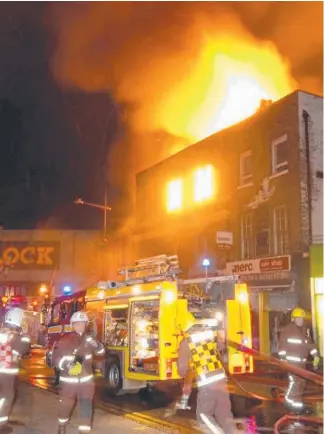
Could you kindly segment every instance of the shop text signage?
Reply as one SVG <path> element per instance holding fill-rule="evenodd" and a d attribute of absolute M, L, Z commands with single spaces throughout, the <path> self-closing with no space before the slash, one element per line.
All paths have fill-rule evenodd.
<path fill-rule="evenodd" d="M 10 266 L 12 270 L 27 270 L 25 269 L 51 270 L 56 269 L 59 263 L 60 247 L 60 242 L 35 242 L 31 243 L 21 242 L 0 242 L 0 267 Z"/>
<path fill-rule="evenodd" d="M 216 234 L 216 243 L 218 247 L 226 249 L 231 248 L 233 245 L 233 234 L 232 232 L 222 231 L 217 231 Z"/>
<path fill-rule="evenodd" d="M 289 254 L 285 256 L 280 256 L 256 259 L 243 261 L 232 262 L 226 263 L 226 270 L 225 274 L 232 274 L 243 275 L 265 273 L 280 271 L 290 271 L 291 265 L 291 258 Z"/>

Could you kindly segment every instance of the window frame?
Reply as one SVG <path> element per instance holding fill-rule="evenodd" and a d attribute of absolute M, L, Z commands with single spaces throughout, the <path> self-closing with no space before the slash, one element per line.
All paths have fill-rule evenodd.
<path fill-rule="evenodd" d="M 288 254 L 288 219 L 287 206 L 284 204 L 274 207 L 273 212 L 273 232 L 274 254 L 278 256 L 284 255 Z M 284 210 L 284 219 L 280 216 L 277 220 L 277 212 L 280 210 Z M 284 220 L 284 225 L 284 229 L 280 228 L 278 232 L 278 223 L 279 219 L 280 221 Z"/>
<path fill-rule="evenodd" d="M 240 178 L 239 185 L 241 186 L 248 185 L 253 183 L 253 171 L 251 168 L 251 174 L 247 175 L 244 175 L 243 173 L 243 169 L 244 167 L 243 162 L 247 157 L 251 157 L 252 160 L 252 151 L 251 149 L 240 153 L 239 175 L 239 180 Z"/>
<path fill-rule="evenodd" d="M 286 133 L 277 138 L 277 139 L 272 140 L 271 145 L 271 150 L 272 170 L 272 174 L 274 175 L 279 174 L 288 170 L 289 165 L 288 158 L 284 162 L 278 163 L 277 162 L 277 149 L 282 143 L 287 142 L 288 142 L 288 134 Z"/>
<path fill-rule="evenodd" d="M 241 259 L 243 260 L 252 259 L 254 256 L 254 247 L 253 224 L 253 213 L 246 213 L 242 215 L 240 224 L 241 228 Z M 250 223 L 246 226 L 250 228 L 250 232 L 249 237 L 245 236 L 245 231 L 243 231 L 243 227 L 244 223 L 248 217 L 250 221 Z M 248 256 L 245 256 L 245 252 L 246 240 L 250 240 L 247 245 L 249 246 L 248 250 L 251 250 L 248 252 Z"/>
<path fill-rule="evenodd" d="M 213 165 L 209 164 L 206 164 L 193 171 L 193 200 L 195 204 L 197 204 L 208 201 L 214 196 L 215 188 L 215 170 Z M 207 180 L 209 181 L 208 189 L 205 190 L 204 195 L 201 195 L 201 191 L 204 187 L 204 185 Z"/>
<path fill-rule="evenodd" d="M 172 213 L 177 212 L 182 209 L 183 205 L 184 184 L 182 177 L 180 177 L 168 181 L 166 185 L 166 210 L 168 213 Z M 175 208 L 170 208 L 169 203 L 170 205 L 170 201 L 171 185 L 177 183 L 180 187 L 180 200 L 178 206 Z"/>
<path fill-rule="evenodd" d="M 266 257 L 271 255 L 271 231 L 269 227 L 267 228 L 260 228 L 260 230 L 255 233 L 255 247 L 256 257 L 259 258 Z M 268 251 L 266 251 L 261 253 L 258 251 L 258 247 L 259 245 L 257 241 L 257 238 L 260 233 L 267 233 L 268 235 Z"/>

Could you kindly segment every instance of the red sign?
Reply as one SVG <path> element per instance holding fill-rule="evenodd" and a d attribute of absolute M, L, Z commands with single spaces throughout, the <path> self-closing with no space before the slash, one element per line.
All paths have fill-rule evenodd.
<path fill-rule="evenodd" d="M 266 272 L 281 271 L 290 270 L 290 256 L 280 256 L 282 257 L 277 257 L 261 259 L 260 262 L 260 272 Z"/>

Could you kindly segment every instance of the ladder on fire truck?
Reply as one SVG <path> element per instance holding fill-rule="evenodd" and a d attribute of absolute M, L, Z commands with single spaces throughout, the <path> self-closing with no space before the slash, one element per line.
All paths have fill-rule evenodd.
<path fill-rule="evenodd" d="M 172 280 L 176 279 L 181 272 L 177 255 L 166 255 L 165 254 L 137 260 L 134 265 L 121 267 L 117 271 L 118 275 L 124 275 L 124 284 L 129 285 L 138 284 L 148 282 L 166 280 L 170 279 Z"/>
<path fill-rule="evenodd" d="M 137 260 L 134 265 L 121 267 L 117 271 L 118 275 L 124 275 L 124 281 L 99 281 L 96 287 L 103 290 L 110 289 L 115 289 L 138 284 L 142 284 L 150 282 L 169 280 L 177 281 L 179 285 L 188 285 L 205 283 L 209 285 L 213 283 L 222 283 L 226 282 L 231 283 L 238 283 L 240 279 L 240 276 L 236 275 L 209 277 L 207 279 L 203 277 L 191 279 L 180 279 L 179 275 L 182 273 L 179 265 L 178 256 L 176 255 L 167 255 L 165 254 Z"/>
<path fill-rule="evenodd" d="M 128 285 L 139 284 L 149 282 L 167 280 L 177 280 L 181 284 L 196 284 L 208 281 L 209 283 L 218 282 L 220 283 L 225 282 L 239 282 L 239 276 L 235 275 L 210 277 L 206 278 L 184 279 L 180 279 L 179 276 L 182 272 L 179 265 L 178 255 L 168 255 L 164 254 L 162 255 L 154 256 L 138 260 L 134 265 L 121 267 L 117 270 L 118 274 L 124 276 L 124 282 L 120 282 L 120 284 Z"/>

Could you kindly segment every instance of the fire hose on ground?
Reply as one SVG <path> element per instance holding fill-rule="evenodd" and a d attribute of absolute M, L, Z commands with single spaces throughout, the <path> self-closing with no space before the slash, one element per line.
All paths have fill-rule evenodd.
<path fill-rule="evenodd" d="M 304 416 L 300 416 L 286 415 L 284 416 L 278 420 L 274 426 L 274 434 L 280 434 L 280 430 L 279 432 L 280 427 L 288 422 L 302 422 L 311 423 L 319 425 L 323 425 L 323 419 L 318 417 Z"/>
<path fill-rule="evenodd" d="M 227 341 L 226 344 L 239 351 L 255 357 L 256 356 L 262 360 L 276 366 L 281 371 L 286 373 L 289 372 L 304 379 L 312 382 L 321 387 L 324 385 L 323 379 L 321 376 L 303 369 L 284 362 L 253 349 L 233 341 Z M 275 434 L 279 434 L 279 427 L 289 421 L 302 421 L 321 425 L 324 421 L 320 418 L 308 416 L 289 416 L 287 415 L 278 420 L 274 427 Z M 218 358 L 225 370 L 227 375 L 235 384 L 242 391 L 248 396 L 252 398 L 264 401 L 265 400 L 269 400 L 269 398 L 257 394 L 248 390 L 241 385 L 239 381 L 237 381 L 234 375 L 230 374 L 223 359 L 219 353 L 216 354 Z M 190 374 L 185 381 L 192 381 L 192 377 Z M 176 411 L 176 405 L 173 411 Z M 281 401 L 278 398 L 277 401 Z"/>

